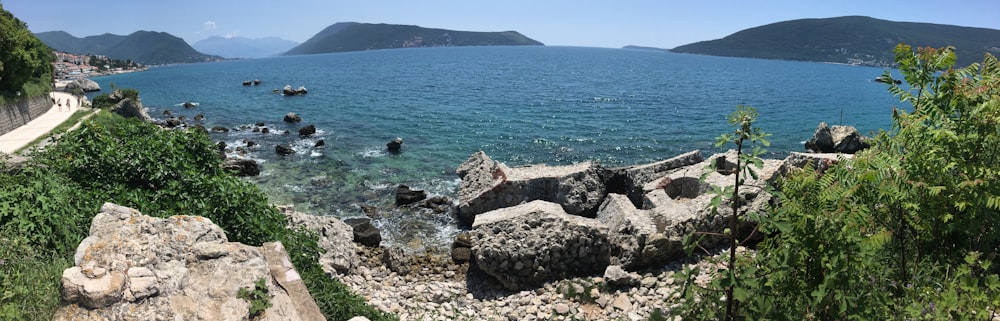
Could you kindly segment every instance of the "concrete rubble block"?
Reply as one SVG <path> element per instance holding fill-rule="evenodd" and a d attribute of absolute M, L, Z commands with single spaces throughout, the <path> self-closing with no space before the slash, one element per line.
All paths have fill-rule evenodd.
<path fill-rule="evenodd" d="M 491 159 L 484 152 L 477 152 L 458 168 L 457 173 L 462 180 L 459 190 L 459 216 L 462 221 L 471 224 L 476 215 L 493 210 L 512 206 L 536 200 L 542 200 L 560 204 L 569 214 L 593 217 L 607 193 L 606 182 L 608 172 L 597 163 L 587 162 L 562 166 L 534 165 L 512 168 Z"/>
<path fill-rule="evenodd" d="M 478 267 L 488 275 L 498 280 L 502 286 L 508 289 L 521 289 L 540 285 L 546 281 L 569 275 L 595 275 L 603 272 L 610 261 L 612 249 L 607 226 L 597 220 L 567 214 L 559 204 L 538 200 L 481 214 L 476 220 L 471 231 L 475 261 Z"/>

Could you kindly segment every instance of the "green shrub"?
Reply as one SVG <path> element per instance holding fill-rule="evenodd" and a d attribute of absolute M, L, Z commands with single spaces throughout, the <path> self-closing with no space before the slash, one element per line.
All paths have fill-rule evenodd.
<path fill-rule="evenodd" d="M 19 251 L 34 253 L 55 264 L 33 271 L 36 275 L 4 273 L 4 291 L 0 297 L 0 314 L 14 306 L 25 311 L 50 311 L 45 313 L 25 316 L 47 319 L 57 307 L 59 294 L 55 287 L 63 269 L 72 265 L 71 259 L 77 245 L 88 233 L 91 220 L 105 201 L 135 208 L 149 216 L 200 215 L 210 219 L 224 230 L 229 240 L 257 246 L 265 242 L 278 240 L 284 243 L 292 260 L 327 319 L 336 320 L 362 315 L 374 320 L 393 320 L 394 316 L 381 313 L 336 280 L 325 274 L 318 262 L 322 249 L 317 245 L 318 238 L 313 232 L 287 229 L 287 218 L 269 204 L 266 196 L 255 186 L 221 170 L 221 161 L 205 131 L 162 130 L 154 125 L 108 113 L 99 113 L 76 130 L 65 134 L 55 144 L 35 154 L 33 163 L 20 170 L 0 171 L 0 230 L 16 235 Z M 6 290 L 6 284 L 24 285 L 20 292 Z M 0 315 L 2 317 L 20 318 L 18 314 Z M 49 284 L 35 279 L 55 280 Z"/>
<path fill-rule="evenodd" d="M 679 311 L 691 312 L 690 319 L 718 319 L 719 302 L 713 289 L 733 285 L 742 296 L 736 296 L 737 314 L 749 319 L 816 320 L 992 320 L 1000 311 L 1000 283 L 996 261 L 1000 244 L 1000 160 L 995 156 L 1000 154 L 1000 62 L 988 54 L 982 64 L 954 70 L 955 55 L 951 48 L 921 48 L 915 52 L 907 45 L 896 47 L 896 58 L 910 88 L 890 83 L 889 91 L 914 108 L 911 112 L 894 109 L 892 130 L 878 134 L 871 148 L 820 173 L 809 168 L 794 173 L 778 184 L 777 205 L 758 221 L 760 230 L 769 235 L 752 256 L 739 259 L 744 272 L 729 280 L 723 273 L 707 291 L 686 292 Z"/>
<path fill-rule="evenodd" d="M 264 313 L 264 311 L 272 306 L 270 299 L 272 298 L 266 285 L 266 279 L 262 277 L 255 281 L 254 289 L 242 288 L 238 290 L 237 298 L 246 300 L 250 305 L 248 312 L 249 319 L 255 319 Z"/>

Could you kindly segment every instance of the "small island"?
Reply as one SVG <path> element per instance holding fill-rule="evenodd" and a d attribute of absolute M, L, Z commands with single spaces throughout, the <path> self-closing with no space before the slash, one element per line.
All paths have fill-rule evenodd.
<path fill-rule="evenodd" d="M 439 47 L 466 46 L 520 46 L 525 45 L 540 46 L 544 44 L 514 31 L 492 32 L 475 32 L 428 28 L 410 25 L 380 24 L 349 22 L 341 22 L 328 27 L 300 45 L 288 51 L 283 55 L 299 55 L 400 48 Z"/>

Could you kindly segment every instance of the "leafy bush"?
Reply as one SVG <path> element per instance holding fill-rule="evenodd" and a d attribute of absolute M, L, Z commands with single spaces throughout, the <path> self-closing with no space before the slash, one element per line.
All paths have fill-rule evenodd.
<path fill-rule="evenodd" d="M 807 168 L 779 183 L 778 205 L 759 221 L 761 230 L 770 235 L 759 247 L 755 255 L 739 260 L 744 272 L 733 279 L 717 278 L 712 284 L 737 287 L 737 314 L 749 319 L 834 320 L 940 319 L 957 320 L 991 320 L 1000 313 L 1000 268 L 990 262 L 997 260 L 1000 238 L 1000 174 L 1000 132 L 1000 65 L 992 55 L 986 55 L 982 64 L 954 70 L 955 55 L 951 48 L 914 50 L 902 44 L 894 51 L 909 88 L 890 83 L 889 91 L 912 106 L 912 113 L 897 108 L 893 113 L 893 128 L 876 136 L 873 147 L 820 173 Z M 692 312 L 691 318 L 716 319 L 719 302 L 711 288 L 686 296 L 679 310 Z"/>
<path fill-rule="evenodd" d="M 237 298 L 243 299 L 250 303 L 248 314 L 250 319 L 254 319 L 262 315 L 264 311 L 272 306 L 270 299 L 272 298 L 266 285 L 266 281 L 263 277 L 256 280 L 253 289 L 246 288 L 242 288 L 238 290 Z"/>

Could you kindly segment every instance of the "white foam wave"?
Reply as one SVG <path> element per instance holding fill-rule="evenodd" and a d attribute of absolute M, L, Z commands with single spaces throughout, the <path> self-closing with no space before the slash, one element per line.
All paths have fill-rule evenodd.
<path fill-rule="evenodd" d="M 362 157 L 367 158 L 373 158 L 385 156 L 387 155 L 387 153 L 384 149 L 378 148 L 369 148 L 359 153 Z"/>

